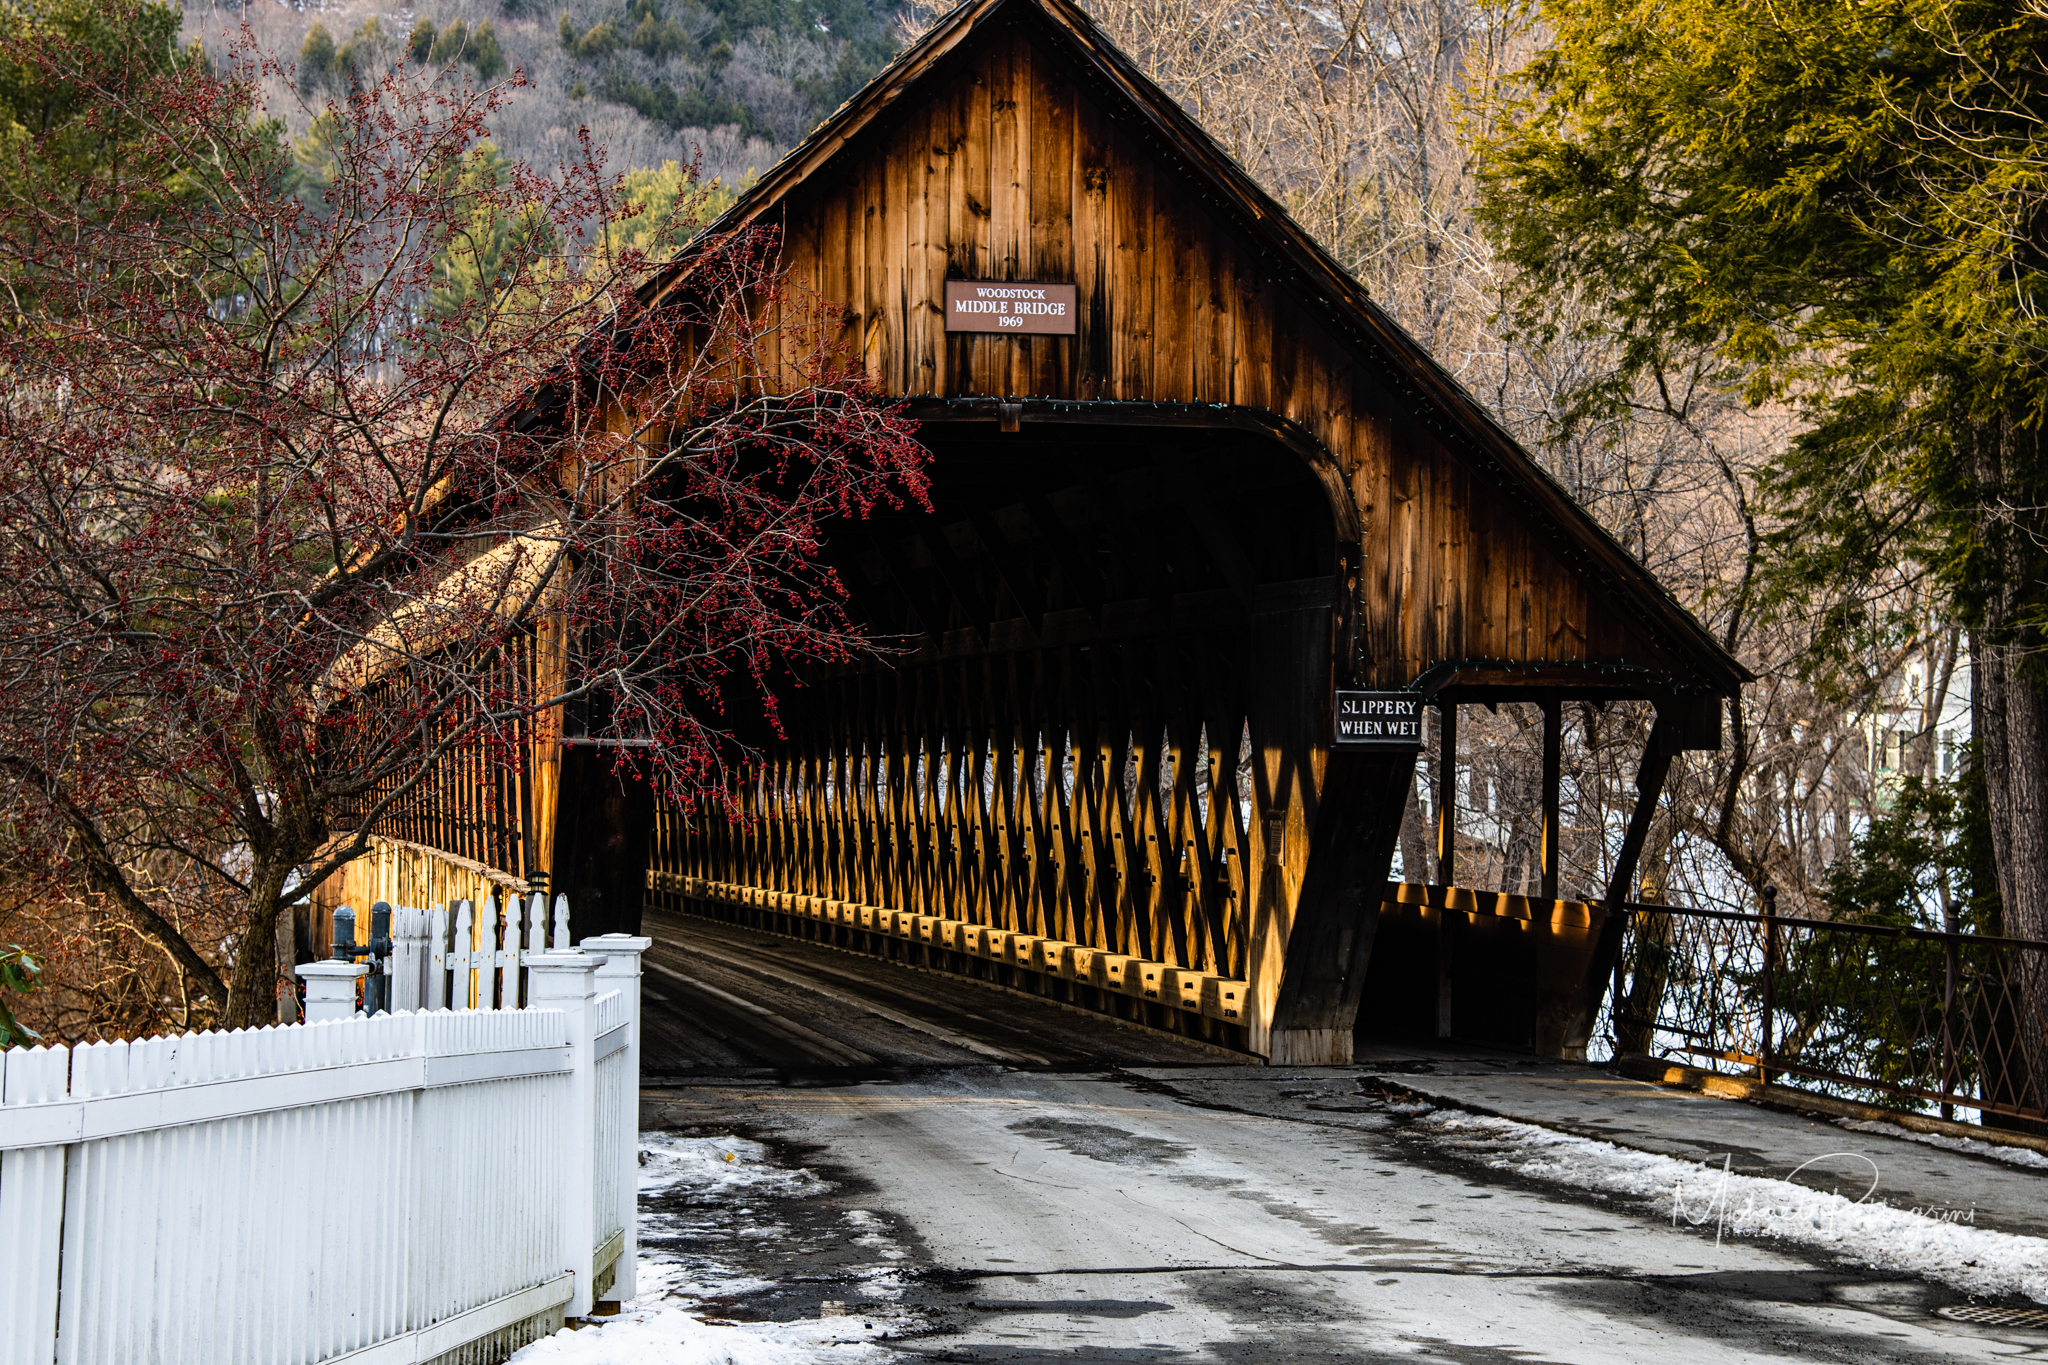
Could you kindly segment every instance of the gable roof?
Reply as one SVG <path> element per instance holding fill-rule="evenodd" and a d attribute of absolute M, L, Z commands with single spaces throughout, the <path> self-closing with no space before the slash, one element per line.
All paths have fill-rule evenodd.
<path fill-rule="evenodd" d="M 998 19 L 1025 20 L 1133 123 L 1124 130 L 1199 183 L 1212 210 L 1287 281 L 1300 306 L 1342 343 L 1420 423 L 1501 486 L 1552 534 L 1567 564 L 1598 581 L 1674 652 L 1688 661 L 1719 695 L 1731 696 L 1753 676 L 1518 443 L 1471 394 L 1426 351 L 1173 100 L 1139 71 L 1071 0 L 966 0 L 906 49 L 858 93 L 765 173 L 704 234 L 708 240 L 769 219 L 802 186 L 870 132 L 893 125 L 892 114 L 915 107 L 917 93 L 947 60 Z M 651 304 L 687 278 L 694 260 L 687 250 L 647 281 L 641 296 Z"/>

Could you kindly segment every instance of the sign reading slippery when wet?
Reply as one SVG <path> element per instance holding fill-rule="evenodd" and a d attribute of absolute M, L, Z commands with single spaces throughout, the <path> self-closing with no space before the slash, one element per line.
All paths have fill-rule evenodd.
<path fill-rule="evenodd" d="M 948 332 L 972 332 L 1073 335 L 1076 331 L 1076 286 L 1069 284 L 948 280 L 945 284 L 945 319 Z"/>
<path fill-rule="evenodd" d="M 1335 692 L 1335 745 L 1342 748 L 1367 749 L 1413 749 L 1421 745 L 1421 709 L 1424 699 L 1415 693 L 1347 691 Z"/>

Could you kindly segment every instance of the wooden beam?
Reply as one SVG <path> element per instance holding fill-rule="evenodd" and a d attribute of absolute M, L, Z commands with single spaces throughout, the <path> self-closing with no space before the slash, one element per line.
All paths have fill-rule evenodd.
<path fill-rule="evenodd" d="M 1605 903 L 1611 909 L 1630 899 L 1637 867 L 1676 748 L 1677 734 L 1665 711 L 1660 709 L 1647 741 L 1636 779 L 1637 799 L 1606 889 Z"/>
<path fill-rule="evenodd" d="M 1682 729 L 1668 710 L 1660 708 L 1647 740 L 1636 778 L 1637 798 L 1606 889 L 1603 917 L 1577 1011 L 1565 1032 L 1563 1054 L 1568 1058 L 1583 1058 L 1603 996 L 1607 994 L 1617 967 L 1627 919 L 1625 903 L 1629 900 L 1638 865 L 1673 758 L 1683 740 Z"/>
<path fill-rule="evenodd" d="M 1447 886 L 1455 883 L 1456 867 L 1456 790 L 1457 704 L 1438 702 L 1437 742 L 1432 757 L 1432 786 L 1436 809 L 1436 883 Z"/>
<path fill-rule="evenodd" d="M 1554 696 L 1541 703 L 1542 725 L 1542 756 L 1541 899 L 1554 900 L 1559 898 L 1561 751 L 1561 703 Z"/>
<path fill-rule="evenodd" d="M 1457 790 L 1457 703 L 1438 702 L 1437 746 L 1432 756 L 1432 786 L 1437 809 L 1437 883 L 1447 887 L 1455 883 L 1456 870 Z M 1437 982 L 1436 1037 L 1449 1038 L 1453 1031 L 1453 988 L 1456 936 L 1454 915 L 1448 895 L 1438 915 L 1436 954 Z"/>

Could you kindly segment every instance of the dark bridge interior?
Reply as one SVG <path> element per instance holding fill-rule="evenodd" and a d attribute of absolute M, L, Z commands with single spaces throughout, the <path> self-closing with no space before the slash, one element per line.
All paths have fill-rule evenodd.
<path fill-rule="evenodd" d="M 989 420 L 945 420 L 943 409 L 920 432 L 932 455 L 932 512 L 911 506 L 841 529 L 828 556 L 843 568 L 857 613 L 882 630 L 926 637 L 922 647 L 949 654 L 1076 646 L 1090 639 L 1181 632 L 1247 618 L 1260 588 L 1330 577 L 1336 545 L 1322 488 L 1298 456 L 1267 438 L 1227 428 L 1112 426 L 1021 419 L 1015 432 L 999 433 Z M 1228 640 L 1211 637 L 1204 648 L 1228 647 Z"/>

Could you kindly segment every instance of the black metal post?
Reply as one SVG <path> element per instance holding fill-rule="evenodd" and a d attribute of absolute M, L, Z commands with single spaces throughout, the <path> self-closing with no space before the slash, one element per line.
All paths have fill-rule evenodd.
<path fill-rule="evenodd" d="M 370 908 L 370 943 L 363 944 L 356 941 L 357 926 L 355 910 L 347 906 L 338 907 L 333 916 L 332 955 L 335 961 L 351 962 L 360 957 L 369 957 L 369 971 L 361 983 L 361 1009 L 367 1015 L 373 1016 L 390 1009 L 391 906 L 380 900 Z"/>
<path fill-rule="evenodd" d="M 1944 940 L 1945 978 L 1942 1021 L 1943 1051 L 1941 1089 L 1944 1096 L 1953 1095 L 1957 1088 L 1955 1045 L 1955 1012 L 1959 990 L 1959 945 L 1956 936 L 1956 917 L 1952 910 L 1944 909 L 1944 929 L 1947 936 Z M 1945 1097 L 1939 1106 L 1942 1119 L 1953 1119 L 1955 1106 Z"/>
<path fill-rule="evenodd" d="M 1777 967 L 1776 886 L 1767 885 L 1763 890 L 1764 901 L 1762 1007 L 1758 1074 L 1761 1082 L 1766 1085 L 1771 1084 L 1774 1046 L 1775 981 Z"/>

